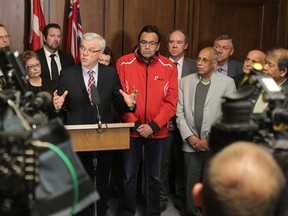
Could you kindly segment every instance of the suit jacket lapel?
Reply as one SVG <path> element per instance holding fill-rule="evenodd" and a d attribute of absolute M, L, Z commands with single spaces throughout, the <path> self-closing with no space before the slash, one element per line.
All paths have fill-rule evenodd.
<path fill-rule="evenodd" d="M 188 68 L 188 64 L 185 58 L 184 56 L 183 65 L 181 77 L 182 78 L 187 75 L 189 74 Z"/>
<path fill-rule="evenodd" d="M 76 78 L 82 90 L 83 94 L 84 95 L 86 100 L 90 103 L 89 95 L 88 94 L 84 80 L 82 69 L 81 64 L 79 64 L 79 68 L 77 69 Z"/>
<path fill-rule="evenodd" d="M 207 95 L 205 102 L 205 105 L 203 106 L 206 106 L 212 97 L 215 91 L 216 93 L 217 91 L 217 82 L 220 82 L 218 74 L 215 72 L 214 71 L 211 77 L 211 81 L 209 89 Z"/>

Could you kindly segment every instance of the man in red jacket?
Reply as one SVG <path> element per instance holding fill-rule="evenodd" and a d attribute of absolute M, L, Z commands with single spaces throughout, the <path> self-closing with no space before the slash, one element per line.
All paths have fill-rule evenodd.
<path fill-rule="evenodd" d="M 138 48 L 137 52 L 123 56 L 117 61 L 117 68 L 123 89 L 128 94 L 134 86 L 138 91 L 137 108 L 135 113 L 123 114 L 122 118 L 124 122 L 135 122 L 135 128 L 131 130 L 130 137 L 130 149 L 123 152 L 124 169 L 123 192 L 120 202 L 119 211 L 119 215 L 135 215 L 136 208 L 137 174 L 143 146 L 145 150 L 144 157 L 144 168 L 145 178 L 144 195 L 145 199 L 144 207 L 145 215 L 160 215 L 160 177 L 161 159 L 164 145 L 169 134 L 167 127 L 167 122 L 175 115 L 178 96 L 178 82 L 176 66 L 167 58 L 159 54 L 160 42 L 161 37 L 157 27 L 150 25 L 143 27 L 138 37 Z"/>

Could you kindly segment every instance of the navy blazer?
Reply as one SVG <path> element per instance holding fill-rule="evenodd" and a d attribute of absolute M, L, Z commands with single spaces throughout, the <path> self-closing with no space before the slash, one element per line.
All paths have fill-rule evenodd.
<path fill-rule="evenodd" d="M 228 73 L 227 75 L 232 78 L 235 76 L 243 73 L 243 63 L 235 60 L 230 59 L 228 62 Z"/>
<path fill-rule="evenodd" d="M 68 94 L 65 99 L 65 107 L 63 111 L 64 113 L 64 124 L 89 124 L 98 123 L 97 114 L 95 105 L 91 105 L 88 94 L 83 77 L 81 63 L 73 66 L 63 69 L 60 74 L 56 89 L 58 90 L 58 94 L 62 95 L 65 90 L 68 90 Z M 101 116 L 102 123 L 110 123 L 114 121 L 114 115 L 112 109 L 112 103 L 116 105 L 115 109 L 123 112 L 130 111 L 124 100 L 122 95 L 119 93 L 119 89 L 121 89 L 121 85 L 117 71 L 113 68 L 99 63 L 98 76 L 97 87 L 100 99 L 99 111 Z"/>
<path fill-rule="evenodd" d="M 184 57 L 183 63 L 182 74 L 181 78 L 182 78 L 190 74 L 197 72 L 197 65 L 196 61 L 191 58 L 187 57 Z"/>
<path fill-rule="evenodd" d="M 44 78 L 51 79 L 50 74 L 49 68 L 48 65 L 45 54 L 44 49 L 44 47 L 42 47 L 42 48 L 36 51 L 40 58 L 41 68 L 41 77 Z M 74 60 L 72 56 L 60 50 L 58 50 L 58 52 L 60 59 L 62 69 L 64 69 L 66 67 L 74 65 Z"/>

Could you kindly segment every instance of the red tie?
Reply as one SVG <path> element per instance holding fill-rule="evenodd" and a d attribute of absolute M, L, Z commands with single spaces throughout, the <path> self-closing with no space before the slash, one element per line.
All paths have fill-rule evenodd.
<path fill-rule="evenodd" d="M 89 73 L 88 88 L 87 89 L 90 101 L 92 103 L 91 87 L 93 85 L 95 85 L 95 80 L 93 74 L 94 71 L 92 70 L 87 72 Z"/>

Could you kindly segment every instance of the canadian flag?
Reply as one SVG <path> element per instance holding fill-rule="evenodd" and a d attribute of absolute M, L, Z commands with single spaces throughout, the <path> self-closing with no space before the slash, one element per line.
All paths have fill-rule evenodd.
<path fill-rule="evenodd" d="M 83 33 L 82 27 L 80 13 L 80 0 L 70 0 L 69 10 L 68 23 L 67 38 L 66 49 L 66 53 L 70 54 L 73 56 L 75 63 L 78 63 L 80 60 L 79 52 L 79 48 L 82 37 L 82 31 Z"/>
<path fill-rule="evenodd" d="M 32 50 L 37 50 L 41 48 L 43 44 L 43 31 L 46 25 L 44 16 L 43 15 L 43 9 L 42 11 L 43 5 L 43 0 L 31 0 L 31 14 L 30 33 L 30 37 L 29 42 L 31 51 Z"/>

